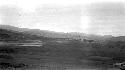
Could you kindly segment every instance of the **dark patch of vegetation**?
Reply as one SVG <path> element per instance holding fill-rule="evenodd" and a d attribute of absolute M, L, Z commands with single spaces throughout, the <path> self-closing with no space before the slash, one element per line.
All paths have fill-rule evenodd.
<path fill-rule="evenodd" d="M 1 62 L 0 64 L 0 68 L 7 68 L 12 67 L 12 64 L 11 63 Z"/>
<path fill-rule="evenodd" d="M 17 53 L 17 51 L 15 49 L 7 47 L 0 47 L 0 53 Z"/>
<path fill-rule="evenodd" d="M 15 68 L 22 68 L 27 66 L 29 66 L 23 63 L 15 63 L 17 64 L 13 64 L 12 67 Z"/>
<path fill-rule="evenodd" d="M 11 36 L 7 34 L 0 34 L 1 39 L 8 38 Z"/>
<path fill-rule="evenodd" d="M 18 54 L 21 54 L 25 52 L 25 48 L 17 46 L 1 46 L 0 49 L 0 61 L 1 59 L 0 64 L 0 68 L 4 69 L 7 68 L 22 68 L 28 65 L 26 65 L 26 64 L 18 62 L 19 60 L 14 57 L 16 56 L 17 58 Z"/>
<path fill-rule="evenodd" d="M 1 62 L 0 64 L 0 68 L 21 68 L 29 66 L 27 65 L 22 63 L 18 63 L 14 64 L 13 63 Z"/>
<path fill-rule="evenodd" d="M 0 55 L 0 60 L 1 58 L 4 59 L 12 59 L 13 61 L 14 58 L 12 56 L 8 55 Z"/>

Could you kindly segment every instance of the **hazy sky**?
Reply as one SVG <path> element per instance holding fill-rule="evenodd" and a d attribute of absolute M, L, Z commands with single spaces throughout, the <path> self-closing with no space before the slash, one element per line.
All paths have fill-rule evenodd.
<path fill-rule="evenodd" d="M 0 24 L 9 25 L 25 28 L 37 29 L 54 31 L 61 32 L 80 32 L 92 34 L 109 35 L 113 35 L 117 36 L 121 35 L 125 35 L 125 12 L 125 1 L 123 0 L 85 0 L 87 1 L 81 0 L 0 0 Z"/>

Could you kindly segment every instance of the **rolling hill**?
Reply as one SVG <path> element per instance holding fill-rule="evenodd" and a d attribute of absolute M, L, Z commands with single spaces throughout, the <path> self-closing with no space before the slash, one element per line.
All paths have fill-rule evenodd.
<path fill-rule="evenodd" d="M 3 63 L 0 62 L 0 66 L 7 67 L 3 65 L 9 65 L 15 67 L 16 65 L 20 65 L 21 67 L 21 64 L 28 67 L 33 68 L 37 68 L 47 66 L 49 67 L 49 65 L 57 64 L 57 67 L 62 68 L 72 68 L 76 67 L 80 68 L 84 68 L 89 67 L 87 68 L 93 67 L 97 68 L 98 67 L 113 67 L 112 64 L 116 62 L 123 62 L 125 58 L 124 56 L 125 54 L 124 50 L 125 50 L 124 45 L 125 47 L 125 37 L 123 36 L 119 37 L 115 37 L 108 35 L 104 36 L 94 35 L 87 34 L 74 32 L 70 33 L 61 33 L 50 31 L 35 29 L 19 28 L 7 25 L 0 25 L 0 42 L 14 41 L 13 42 L 21 41 L 25 42 L 26 40 L 30 40 L 34 42 L 33 40 L 39 40 L 44 42 L 45 44 L 39 47 L 29 46 L 8 45 L 0 45 L 0 59 L 2 62 Z M 90 42 L 90 41 L 94 41 L 95 42 Z M 4 53 L 5 55 L 2 54 Z"/>
<path fill-rule="evenodd" d="M 0 25 L 0 29 L 3 29 L 16 32 L 19 33 L 17 32 L 30 35 L 41 36 L 49 38 L 63 38 L 74 39 L 78 40 L 79 39 L 83 39 L 81 40 L 85 39 L 92 40 L 97 40 L 97 41 L 101 40 L 105 40 L 114 37 L 110 35 L 101 36 L 99 35 L 88 34 L 75 32 L 65 33 L 61 32 L 57 32 L 44 30 L 35 29 L 21 28 L 16 27 L 8 25 Z"/>

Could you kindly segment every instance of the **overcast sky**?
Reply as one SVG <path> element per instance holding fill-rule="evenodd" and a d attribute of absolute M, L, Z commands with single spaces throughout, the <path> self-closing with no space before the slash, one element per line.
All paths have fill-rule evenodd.
<path fill-rule="evenodd" d="M 81 32 L 90 34 L 109 35 L 119 36 L 120 35 L 125 35 L 125 1 L 115 0 L 86 0 L 88 1 L 80 0 L 0 0 L 0 24 L 16 26 L 18 27 L 25 28 L 37 29 L 54 31 L 59 32 Z"/>

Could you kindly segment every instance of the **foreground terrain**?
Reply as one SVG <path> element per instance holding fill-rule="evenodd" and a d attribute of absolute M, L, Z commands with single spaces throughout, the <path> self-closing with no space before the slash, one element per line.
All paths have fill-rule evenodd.
<path fill-rule="evenodd" d="M 112 65 L 118 62 L 124 62 L 125 60 L 125 47 L 124 49 L 125 43 L 125 38 L 124 36 L 118 37 L 107 36 L 103 36 L 89 35 L 69 33 L 69 34 L 58 33 L 42 31 L 39 30 L 21 29 L 11 27 L 10 29 L 7 25 L 7 27 L 2 27 L 0 30 L 0 68 L 2 69 L 6 69 L 13 70 L 11 69 L 18 70 L 63 70 L 120 70 Z"/>

